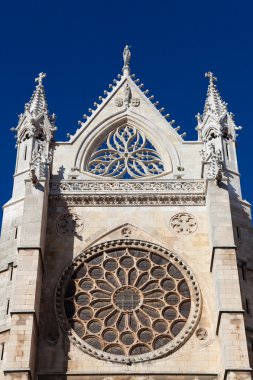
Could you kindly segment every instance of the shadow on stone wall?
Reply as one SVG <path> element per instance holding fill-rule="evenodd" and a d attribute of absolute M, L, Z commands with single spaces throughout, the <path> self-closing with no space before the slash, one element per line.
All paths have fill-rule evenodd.
<path fill-rule="evenodd" d="M 253 244 L 253 229 L 250 206 L 246 201 L 242 201 L 239 197 L 236 188 L 229 182 L 227 189 L 229 191 L 234 237 L 235 244 L 237 248 L 237 256 L 238 272 L 242 298 L 242 306 L 245 312 L 244 316 L 250 364 L 252 368 L 253 364 L 253 357 L 252 344 L 253 340 L 252 317 L 253 310 L 249 310 L 249 305 L 253 305 L 253 295 L 252 291 L 253 277 L 253 256 L 252 252 Z M 233 174 L 227 171 L 226 175 L 230 181 L 233 179 Z"/>
<path fill-rule="evenodd" d="M 68 264 L 73 260 L 74 252 L 74 238 L 82 239 L 76 231 L 76 224 L 78 223 L 75 216 L 63 201 L 59 204 L 55 205 L 49 198 L 48 211 L 46 246 L 44 260 L 44 269 L 40 312 L 39 329 L 39 338 L 37 356 L 37 374 L 46 374 L 38 378 L 45 379 L 64 380 L 68 377 L 63 375 L 68 369 L 68 362 L 72 359 L 69 357 L 70 345 L 68 336 L 62 329 L 58 320 L 55 303 L 56 289 L 60 276 Z M 49 375 L 49 373 L 60 373 L 61 375 Z M 64 304 L 62 299 L 62 305 Z M 64 305 L 62 309 L 64 311 Z"/>

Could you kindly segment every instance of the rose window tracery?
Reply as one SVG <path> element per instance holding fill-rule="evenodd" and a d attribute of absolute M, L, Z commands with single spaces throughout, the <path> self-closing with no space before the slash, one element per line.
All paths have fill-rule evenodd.
<path fill-rule="evenodd" d="M 57 307 L 61 322 L 64 328 L 78 345 L 82 349 L 93 355 L 114 361 L 138 361 L 152 359 L 173 351 L 183 343 L 194 329 L 200 313 L 200 295 L 197 284 L 189 268 L 172 253 L 160 247 L 148 243 L 128 240 L 109 242 L 89 250 L 76 258 L 64 273 L 58 286 L 57 295 Z M 64 313 L 61 307 L 64 298 Z"/>
<path fill-rule="evenodd" d="M 113 177 L 123 179 L 132 179 L 147 176 L 151 176 L 160 174 L 164 172 L 164 166 L 158 153 L 151 143 L 142 132 L 133 127 L 126 124 L 112 131 L 100 145 L 92 154 L 87 165 L 87 170 L 93 174 L 106 177 Z"/>

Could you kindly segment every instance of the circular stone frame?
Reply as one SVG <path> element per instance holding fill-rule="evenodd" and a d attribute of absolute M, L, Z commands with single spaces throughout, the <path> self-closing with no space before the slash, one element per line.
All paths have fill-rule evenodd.
<path fill-rule="evenodd" d="M 55 299 L 56 310 L 59 322 L 64 331 L 75 345 L 83 351 L 99 359 L 115 362 L 127 363 L 147 361 L 163 357 L 179 349 L 190 337 L 194 332 L 200 318 L 202 305 L 200 289 L 196 279 L 192 271 L 186 263 L 174 253 L 158 245 L 144 241 L 125 239 L 110 241 L 92 247 L 85 250 L 80 254 L 66 267 L 61 276 L 56 288 Z M 65 313 L 64 302 L 65 291 L 71 277 L 78 267 L 87 260 L 100 253 L 106 251 L 111 251 L 117 249 L 128 249 L 139 249 L 147 251 L 151 254 L 153 253 L 163 257 L 178 269 L 182 274 L 187 283 L 190 292 L 191 304 L 190 312 L 185 324 L 181 331 L 168 343 L 162 347 L 149 352 L 136 355 L 119 355 L 105 352 L 99 349 L 97 349 L 86 343 L 83 339 L 79 337 L 71 327 Z"/>

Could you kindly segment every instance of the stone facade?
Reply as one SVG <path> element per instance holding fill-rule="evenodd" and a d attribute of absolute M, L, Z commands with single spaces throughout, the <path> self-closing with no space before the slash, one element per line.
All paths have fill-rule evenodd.
<path fill-rule="evenodd" d="M 49 114 L 43 83 L 45 74 L 41 73 L 37 79 L 38 84 L 15 129 L 17 136 L 17 157 L 12 198 L 4 207 L 0 257 L 1 300 L 0 305 L 0 377 L 9 380 L 135 380 L 180 380 L 251 379 L 251 371 L 253 338 L 252 305 L 253 262 L 252 255 L 253 238 L 249 203 L 242 200 L 236 154 L 237 125 L 218 92 L 213 74 L 207 73 L 209 82 L 204 112 L 197 115 L 198 141 L 184 141 L 178 130 L 152 99 L 130 72 L 131 54 L 127 46 L 123 55 L 124 61 L 123 72 L 99 100 L 74 135 L 66 142 L 55 142 L 54 137 L 56 116 Z"/>

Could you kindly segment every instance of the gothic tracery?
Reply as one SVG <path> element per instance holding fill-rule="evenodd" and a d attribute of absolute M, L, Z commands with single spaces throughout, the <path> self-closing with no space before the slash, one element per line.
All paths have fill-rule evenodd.
<path fill-rule="evenodd" d="M 90 173 L 101 176 L 125 179 L 131 179 L 148 176 L 152 176 L 160 174 L 164 171 L 164 165 L 157 151 L 151 143 L 142 132 L 133 127 L 126 124 L 112 131 L 102 143 L 92 154 L 87 165 L 87 169 Z"/>
<path fill-rule="evenodd" d="M 127 240 L 122 240 L 115 242 L 108 242 L 77 257 L 64 274 L 58 288 L 64 298 L 65 312 L 71 330 L 75 332 L 73 337 L 79 341 L 79 346 L 95 355 L 105 359 L 121 361 L 133 361 L 148 360 L 175 350 L 188 336 L 196 324 L 200 308 L 200 294 L 195 280 L 187 267 L 171 253 L 149 243 Z M 58 312 L 62 315 L 61 307 L 58 303 Z"/>

